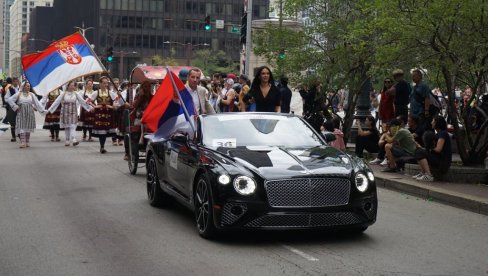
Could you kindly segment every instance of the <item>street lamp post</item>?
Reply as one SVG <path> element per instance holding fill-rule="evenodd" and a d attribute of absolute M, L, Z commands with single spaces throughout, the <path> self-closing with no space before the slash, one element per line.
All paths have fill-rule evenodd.
<path fill-rule="evenodd" d="M 53 40 L 47 40 L 36 38 L 29 38 L 28 41 L 30 41 L 34 42 L 34 48 L 33 46 L 32 49 L 33 47 L 32 51 L 38 51 L 37 43 L 35 43 L 37 41 L 43 42 L 48 44 L 48 45 L 52 43 L 53 42 L 55 41 Z M 29 46 L 28 48 L 30 48 Z"/>
<path fill-rule="evenodd" d="M 183 46 L 187 47 L 186 48 L 186 64 L 187 66 L 191 66 L 191 62 L 192 58 L 193 47 L 206 46 L 204 47 L 210 46 L 209 44 L 205 43 L 201 44 L 181 43 L 177 42 L 165 41 L 164 44 L 175 44 Z"/>
<path fill-rule="evenodd" d="M 125 55 L 132 54 L 136 54 L 139 52 L 133 51 L 128 52 L 122 51 L 117 51 L 113 53 L 115 53 L 119 55 L 119 78 L 122 80 L 124 77 L 124 64 L 123 59 Z"/>

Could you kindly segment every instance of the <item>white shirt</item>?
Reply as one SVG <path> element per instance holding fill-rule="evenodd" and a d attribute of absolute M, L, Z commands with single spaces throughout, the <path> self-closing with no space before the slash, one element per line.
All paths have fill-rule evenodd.
<path fill-rule="evenodd" d="M 196 90 L 192 90 L 188 85 L 187 88 L 189 92 L 192 97 L 192 98 L 196 112 L 198 113 L 196 114 L 201 114 L 200 105 L 199 96 L 198 98 L 198 85 Z"/>

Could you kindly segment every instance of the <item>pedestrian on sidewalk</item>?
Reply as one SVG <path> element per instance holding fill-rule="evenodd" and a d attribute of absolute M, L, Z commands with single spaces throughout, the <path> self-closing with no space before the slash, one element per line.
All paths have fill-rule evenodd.
<path fill-rule="evenodd" d="M 408 106 L 412 89 L 409 83 L 404 80 L 404 74 L 403 70 L 399 69 L 395 69 L 393 72 L 393 77 L 395 81 L 395 85 L 389 88 L 387 92 L 388 95 L 394 96 L 395 116 L 402 115 L 406 117 L 408 116 Z"/>
<path fill-rule="evenodd" d="M 9 97 L 7 101 L 12 110 L 12 111 L 16 112 L 15 123 L 15 135 L 18 135 L 20 138 L 20 148 L 25 148 L 30 146 L 30 134 L 35 131 L 36 126 L 34 110 L 43 113 L 44 113 L 45 109 L 37 98 L 34 93 L 31 92 L 31 86 L 29 82 L 25 82 L 21 88 L 20 87 L 21 92 Z"/>
<path fill-rule="evenodd" d="M 368 116 L 365 120 L 365 124 L 364 129 L 361 125 L 360 121 L 356 119 L 356 123 L 358 128 L 358 134 L 356 138 L 356 142 L 355 151 L 356 155 L 360 158 L 363 158 L 363 151 L 366 150 L 370 153 L 378 153 L 379 151 L 378 143 L 379 139 L 379 131 L 377 130 L 375 121 L 372 116 Z"/>
<path fill-rule="evenodd" d="M 384 85 L 381 91 L 380 92 L 381 97 L 380 98 L 379 107 L 378 112 L 379 110 L 379 119 L 383 122 L 388 122 L 392 119 L 395 118 L 395 109 L 394 104 L 395 96 L 387 92 L 393 85 L 393 81 L 389 78 L 385 78 L 384 81 Z"/>
<path fill-rule="evenodd" d="M 60 117 L 61 107 L 60 106 L 52 113 L 46 114 L 44 122 L 43 129 L 49 129 L 51 136 L 51 140 L 52 142 L 56 141 L 60 141 L 59 137 L 60 125 Z M 61 94 L 59 89 L 55 89 L 49 93 L 41 99 L 41 105 L 42 103 L 47 111 Z"/>
<path fill-rule="evenodd" d="M 386 156 L 388 160 L 388 167 L 382 171 L 387 172 L 398 172 L 400 169 L 400 165 L 397 165 L 397 160 L 401 159 L 403 160 L 411 158 L 413 159 L 417 144 L 416 144 L 412 134 L 406 129 L 401 127 L 402 123 L 399 119 L 393 119 L 390 123 L 390 134 L 386 138 L 387 143 L 385 147 Z"/>
<path fill-rule="evenodd" d="M 70 144 L 76 147 L 79 143 L 76 139 L 76 130 L 78 123 L 78 104 L 82 106 L 85 110 L 90 111 L 94 108 L 86 103 L 81 96 L 77 93 L 76 88 L 76 81 L 70 81 L 67 85 L 66 90 L 60 94 L 48 110 L 49 113 L 54 113 L 61 104 L 60 117 L 60 127 L 65 128 L 65 135 L 66 139 L 65 146 L 70 146 Z"/>
<path fill-rule="evenodd" d="M 92 136 L 99 138 L 100 148 L 100 153 L 104 154 L 108 151 L 105 150 L 105 145 L 107 137 L 111 137 L 115 135 L 116 131 L 114 123 L 113 115 L 114 107 L 114 99 L 116 98 L 117 94 L 112 91 L 110 91 L 108 85 L 109 81 L 108 77 L 104 76 L 99 79 L 100 86 L 99 90 L 93 93 L 92 94 L 90 100 L 95 104 L 94 109 L 94 123 Z"/>
<path fill-rule="evenodd" d="M 369 163 L 372 164 L 378 164 L 382 166 L 386 166 L 388 165 L 388 161 L 385 157 L 386 154 L 385 147 L 387 143 L 386 138 L 389 134 L 390 123 L 388 122 L 382 122 L 382 131 L 380 135 L 380 140 L 379 138 L 378 144 L 379 150 L 377 158 L 376 158 Z"/>
<path fill-rule="evenodd" d="M 420 167 L 421 172 L 413 177 L 414 178 L 420 181 L 426 181 L 430 182 L 435 180 L 431 172 L 431 168 L 444 174 L 450 168 L 452 161 L 452 155 L 451 140 L 447 130 L 447 121 L 441 116 L 436 115 L 432 121 L 432 128 L 436 131 L 435 140 L 435 147 L 429 150 L 425 148 L 418 148 L 415 152 L 415 157 Z"/>

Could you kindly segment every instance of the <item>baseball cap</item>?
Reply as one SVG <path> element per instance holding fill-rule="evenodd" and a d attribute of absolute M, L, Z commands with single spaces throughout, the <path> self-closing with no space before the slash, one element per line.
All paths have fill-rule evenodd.
<path fill-rule="evenodd" d="M 180 79 L 180 80 L 184 82 L 187 81 L 189 71 L 186 69 L 181 69 L 178 75 L 178 76 Z"/>
<path fill-rule="evenodd" d="M 234 84 L 234 80 L 232 78 L 228 78 L 227 80 L 226 78 L 226 83 L 230 85 L 233 85 Z"/>

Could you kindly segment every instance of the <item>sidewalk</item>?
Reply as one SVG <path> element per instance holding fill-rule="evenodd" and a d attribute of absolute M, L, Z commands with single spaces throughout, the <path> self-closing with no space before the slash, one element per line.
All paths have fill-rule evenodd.
<path fill-rule="evenodd" d="M 477 213 L 488 215 L 488 185 L 484 184 L 469 184 L 442 182 L 423 182 L 412 179 L 411 175 L 406 175 L 402 173 L 386 173 L 381 171 L 385 168 L 378 165 L 369 165 L 374 172 L 376 178 L 376 182 L 378 187 L 397 191 L 416 196 L 423 199 L 430 200 L 460 208 Z"/>

